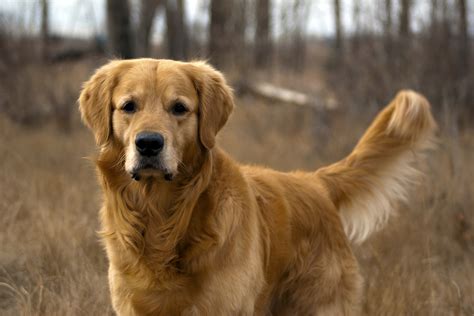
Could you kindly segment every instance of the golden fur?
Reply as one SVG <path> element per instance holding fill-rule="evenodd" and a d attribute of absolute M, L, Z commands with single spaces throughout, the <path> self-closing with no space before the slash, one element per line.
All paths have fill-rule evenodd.
<path fill-rule="evenodd" d="M 140 59 L 112 62 L 100 68 L 84 86 L 79 102 L 83 120 L 93 130 L 100 152 L 96 163 L 104 197 L 101 213 L 102 234 L 110 264 L 109 278 L 112 301 L 115 311 L 121 315 L 353 315 L 358 312 L 361 295 L 362 280 L 350 245 L 351 241 L 360 242 L 385 223 L 395 207 L 395 203 L 406 198 L 408 186 L 416 177 L 415 158 L 429 143 L 435 126 L 427 99 L 412 91 L 402 91 L 377 117 L 350 155 L 337 163 L 313 172 L 284 173 L 260 167 L 239 165 L 215 145 L 215 136 L 225 123 L 233 108 L 232 93 L 221 74 L 203 62 L 186 63 L 167 60 Z M 160 168 L 140 170 L 140 181 L 134 181 L 130 175 L 139 158 L 134 150 L 134 138 L 143 130 L 159 132 L 165 137 L 165 146 L 160 156 Z M 185 103 L 189 110 L 185 115 L 175 116 L 169 110 L 175 100 Z M 135 113 L 124 113 L 119 107 L 131 98 L 138 107 Z M 163 178 L 164 172 L 174 175 L 171 182 Z"/>

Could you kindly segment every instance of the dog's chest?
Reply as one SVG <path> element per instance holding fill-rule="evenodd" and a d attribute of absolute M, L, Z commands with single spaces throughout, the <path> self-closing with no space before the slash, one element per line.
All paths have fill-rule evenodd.
<path fill-rule="evenodd" d="M 185 311 L 191 309 L 198 299 L 201 285 L 201 278 L 197 275 L 192 276 L 182 272 L 173 266 L 160 266 L 151 264 L 154 260 L 143 258 L 131 269 L 118 271 L 117 276 L 123 280 L 123 284 L 130 296 L 131 302 L 135 310 L 145 315 L 180 315 Z"/>
<path fill-rule="evenodd" d="M 127 243 L 123 242 L 124 238 L 106 240 L 112 250 L 109 254 L 111 261 L 119 273 L 127 277 L 127 283 L 130 287 L 144 290 L 149 289 L 157 290 L 168 289 L 174 290 L 182 287 L 191 288 L 193 280 L 199 276 L 200 267 L 208 260 L 205 259 L 214 253 L 210 248 L 216 243 L 208 236 L 201 236 L 198 242 L 183 237 L 183 241 L 179 242 L 173 247 L 162 247 L 163 240 L 159 237 L 159 228 L 147 224 L 141 235 L 143 240 L 139 243 L 143 247 L 141 251 L 138 251 Z M 200 251 L 196 251 L 197 247 Z"/>
<path fill-rule="evenodd" d="M 139 314 L 148 315 L 181 315 L 183 311 L 191 309 L 193 305 L 197 300 L 196 292 L 192 285 L 188 282 L 178 285 L 175 278 L 173 283 L 168 283 L 166 288 L 164 284 L 156 288 L 140 289 L 136 289 L 130 290 L 130 295 L 131 303 L 134 308 Z"/>

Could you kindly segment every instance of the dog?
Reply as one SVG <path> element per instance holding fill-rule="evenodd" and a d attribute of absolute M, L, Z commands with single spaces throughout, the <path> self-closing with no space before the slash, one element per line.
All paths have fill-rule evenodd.
<path fill-rule="evenodd" d="M 109 261 L 108 277 L 113 308 L 120 315 L 353 315 L 360 311 L 363 282 L 351 246 L 383 227 L 399 202 L 407 199 L 407 194 L 420 173 L 417 165 L 432 142 L 436 126 L 427 99 L 414 91 L 401 91 L 378 115 L 353 150 L 345 159 L 313 172 L 280 172 L 257 166 L 247 166 L 237 163 L 216 145 L 216 136 L 226 122 L 234 107 L 233 93 L 222 74 L 204 62 L 182 62 L 167 60 L 138 59 L 112 61 L 98 69 L 84 85 L 79 98 L 79 106 L 83 121 L 92 131 L 99 149 L 96 161 L 98 177 L 103 193 L 103 205 L 100 212 L 101 234 Z"/>

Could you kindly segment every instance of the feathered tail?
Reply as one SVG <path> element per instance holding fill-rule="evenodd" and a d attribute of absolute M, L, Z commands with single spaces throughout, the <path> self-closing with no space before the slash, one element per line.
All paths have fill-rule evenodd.
<path fill-rule="evenodd" d="M 342 160 L 325 168 L 318 170 L 318 174 L 323 181 L 334 203 L 339 209 L 344 226 L 349 239 L 355 242 L 360 242 L 366 239 L 370 234 L 383 226 L 393 212 L 396 203 L 406 199 L 410 189 L 420 173 L 417 166 L 423 157 L 422 152 L 431 146 L 436 124 L 431 114 L 429 102 L 421 95 L 412 91 L 405 90 L 398 93 L 394 100 L 377 116 L 349 156 Z"/>

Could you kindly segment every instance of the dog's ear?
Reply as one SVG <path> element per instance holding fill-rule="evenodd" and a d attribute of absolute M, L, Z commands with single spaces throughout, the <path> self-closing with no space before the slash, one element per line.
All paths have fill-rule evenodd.
<path fill-rule="evenodd" d="M 119 68 L 120 61 L 113 61 L 98 69 L 95 73 L 88 81 L 84 83 L 79 99 L 79 109 L 84 123 L 93 131 L 97 143 L 100 147 L 105 144 L 110 140 L 112 132 L 112 124 L 111 120 L 112 112 L 112 93 L 118 81 Z"/>
<path fill-rule="evenodd" d="M 208 149 L 212 149 L 215 144 L 215 137 L 220 130 L 225 124 L 234 107 L 233 94 L 232 90 L 227 84 L 223 75 L 212 67 L 204 62 L 191 62 L 193 63 L 187 64 L 190 76 L 198 93 L 199 99 L 199 138 L 203 146 Z"/>

